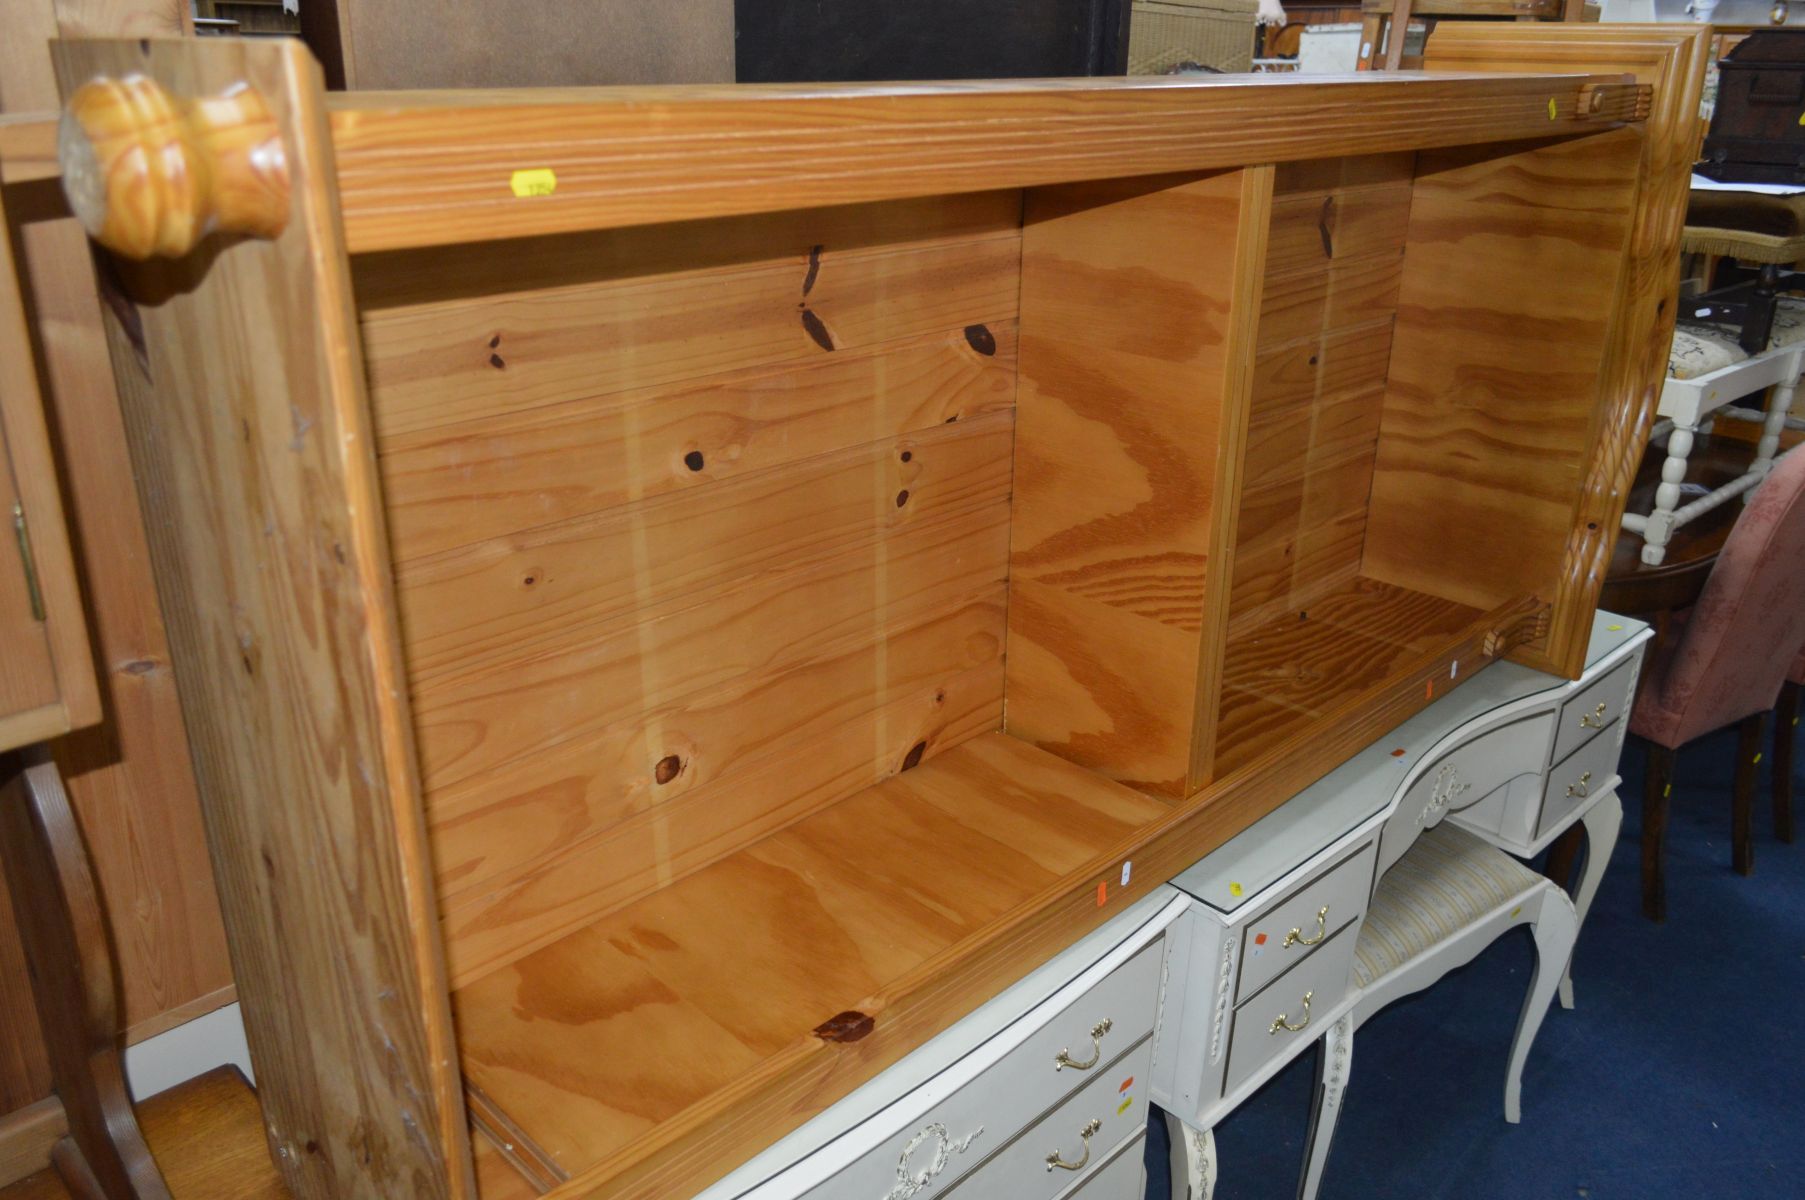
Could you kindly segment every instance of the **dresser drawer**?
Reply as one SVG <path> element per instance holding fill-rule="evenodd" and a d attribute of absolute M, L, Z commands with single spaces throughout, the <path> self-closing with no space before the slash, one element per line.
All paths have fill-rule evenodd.
<path fill-rule="evenodd" d="M 1071 1188 L 1073 1182 L 1100 1168 L 1109 1151 L 1146 1126 L 1147 1110 L 1144 1100 L 1151 1064 L 1152 1040 L 1149 1035 L 1105 1072 L 1094 1076 L 1083 1087 L 949 1191 L 960 1200 L 1051 1200 Z"/>
<path fill-rule="evenodd" d="M 938 1196 L 1077 1088 L 1106 1079 L 1112 1088 L 1126 1076 L 1113 1063 L 1138 1042 L 1146 1054 L 1158 999 L 1164 948 L 1163 935 L 1035 1030 L 988 1069 L 914 1121 L 883 1136 L 873 1148 L 830 1179 L 805 1194 L 808 1200 L 883 1200 L 902 1179 L 922 1181 L 909 1195 L 920 1200 Z M 1145 1068 L 1135 1071 L 1134 1108 L 1143 1108 Z M 1076 1064 L 1087 1064 L 1096 1053 L 1094 1066 L 1060 1065 L 1061 1054 Z M 1098 1141 L 1098 1150 L 1113 1143 Z"/>
<path fill-rule="evenodd" d="M 1373 884 L 1376 843 L 1368 842 L 1339 863 L 1246 923 L 1242 940 L 1242 958 L 1234 1003 L 1239 1003 L 1256 994 L 1272 980 L 1300 962 L 1363 912 Z"/>
<path fill-rule="evenodd" d="M 1633 656 L 1581 690 L 1562 705 L 1552 759 L 1558 764 L 1575 750 L 1592 739 L 1626 712 L 1632 699 L 1629 693 L 1636 660 Z"/>
<path fill-rule="evenodd" d="M 1544 836 L 1594 795 L 1607 786 L 1616 773 L 1621 749 L 1618 724 L 1613 722 L 1598 736 L 1589 741 L 1550 771 L 1544 788 L 1541 815 L 1537 827 L 1537 838 Z"/>
<path fill-rule="evenodd" d="M 1226 1097 L 1274 1057 L 1292 1053 L 1314 1041 L 1326 1026 L 1320 1018 L 1341 1001 L 1347 988 L 1358 931 L 1357 923 L 1329 939 L 1314 953 L 1238 1008 L 1234 1016 L 1223 1092 Z"/>
<path fill-rule="evenodd" d="M 1113 1151 L 1110 1157 L 1062 1196 L 1060 1200 L 1144 1200 L 1146 1185 L 1144 1165 L 1145 1133 L 1144 1127 L 1127 1142 Z M 985 1200 L 1003 1200 L 1003 1197 L 986 1197 Z"/>

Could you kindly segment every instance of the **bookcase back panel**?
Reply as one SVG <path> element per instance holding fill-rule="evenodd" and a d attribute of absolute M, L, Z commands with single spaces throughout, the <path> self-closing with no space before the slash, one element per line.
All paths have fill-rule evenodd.
<path fill-rule="evenodd" d="M 359 259 L 356 277 L 425 801 L 453 984 L 479 976 L 942 748 L 1000 724 L 1020 255 L 1020 193 L 989 193 L 668 226 Z"/>
<path fill-rule="evenodd" d="M 1573 140 L 1424 152 L 1420 156 L 1363 566 L 1369 576 L 1484 608 L 1527 593 L 1552 602 L 1560 579 L 1602 413 L 1615 410 L 1622 397 L 1601 397 L 1601 369 L 1617 323 L 1642 150 L 1640 130 L 1627 128 Z"/>

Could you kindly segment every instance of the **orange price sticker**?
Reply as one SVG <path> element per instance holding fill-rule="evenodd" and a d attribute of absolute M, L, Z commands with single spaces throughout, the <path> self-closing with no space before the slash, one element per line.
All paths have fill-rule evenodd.
<path fill-rule="evenodd" d="M 1096 903 L 1098 907 L 1103 907 L 1107 901 L 1107 882 L 1103 881 L 1098 883 L 1096 897 Z"/>

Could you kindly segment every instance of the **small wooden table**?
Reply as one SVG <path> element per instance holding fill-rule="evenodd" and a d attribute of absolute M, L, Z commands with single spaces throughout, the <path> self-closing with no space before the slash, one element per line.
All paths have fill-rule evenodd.
<path fill-rule="evenodd" d="M 1664 562 L 1653 567 L 1640 561 L 1641 538 L 1619 536 L 1599 603 L 1601 609 L 1644 618 L 1656 627 L 1656 648 L 1666 644 L 1670 614 L 1694 604 L 1743 506 L 1734 504 L 1718 507 L 1675 529 Z M 1747 441 L 1720 433 L 1698 436 L 1691 455 L 1693 482 L 1709 490 L 1742 475 L 1748 451 Z M 1661 454 L 1647 456 L 1632 487 L 1627 507 L 1636 512 L 1652 504 L 1654 490 L 1660 483 Z"/>

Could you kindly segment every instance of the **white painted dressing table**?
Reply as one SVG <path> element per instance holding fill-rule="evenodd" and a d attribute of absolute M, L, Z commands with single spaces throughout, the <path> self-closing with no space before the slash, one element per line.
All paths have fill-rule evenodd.
<path fill-rule="evenodd" d="M 1621 824 L 1617 765 L 1648 627 L 1630 619 L 1598 614 L 1583 677 L 1569 683 L 1507 662 L 1491 665 L 1149 896 L 1096 930 L 852 1094 L 701 1193 L 697 1200 L 1082 1200 L 1138 1200 L 1145 1192 L 1142 1152 L 1149 1100 L 1167 1111 L 1173 1135 L 1174 1196 L 1207 1197 L 1213 1178 L 1207 1130 L 1334 1025 L 1352 1002 L 1349 975 L 1361 918 L 1375 878 L 1388 865 L 1379 834 L 1388 821 L 1452 822 L 1519 857 L 1536 854 L 1578 821 L 1588 829 L 1588 857 L 1573 899 L 1583 921 Z M 1337 1100 L 1346 1075 L 1330 1066 L 1321 1084 Z"/>

